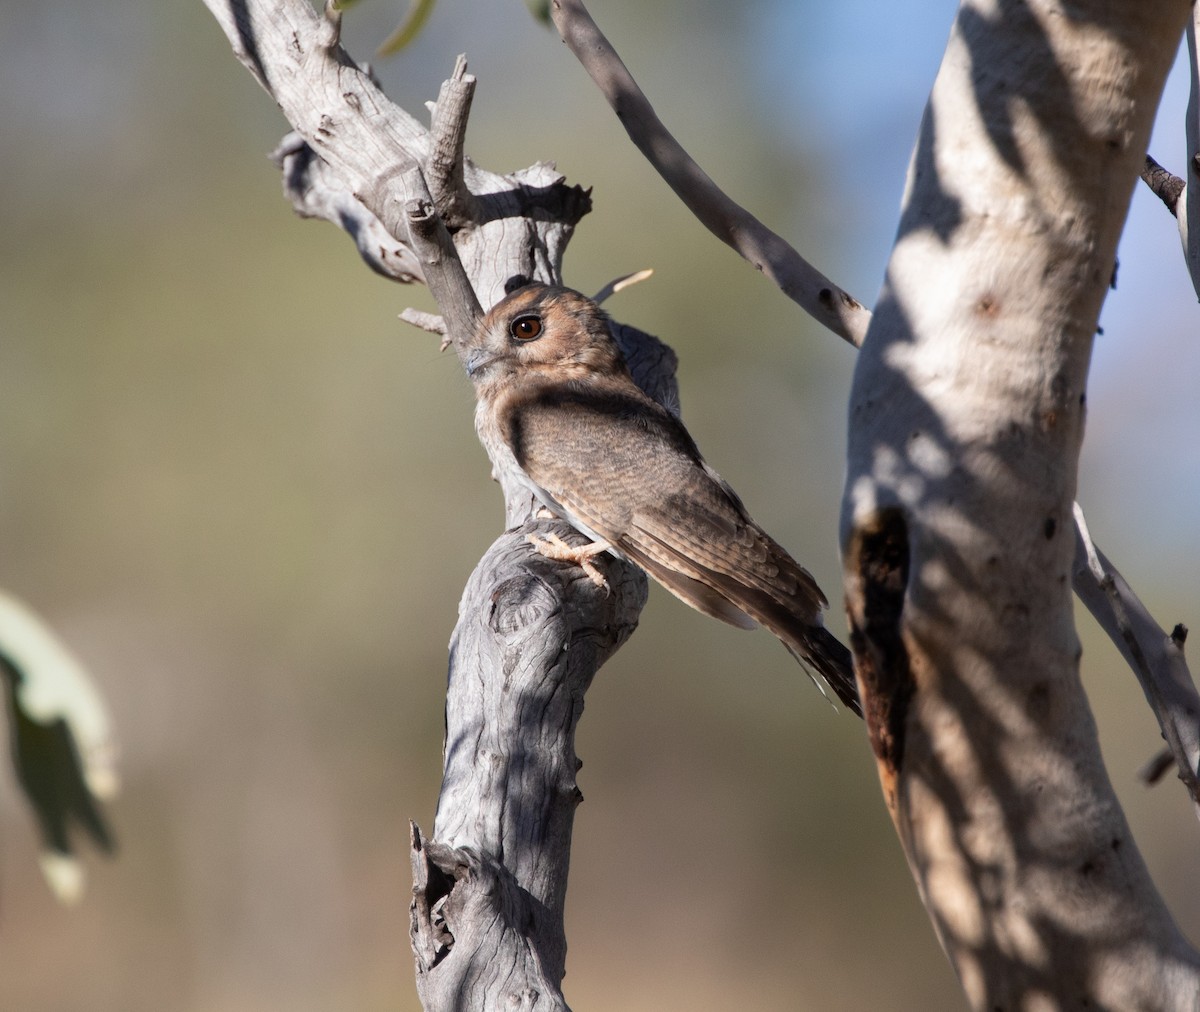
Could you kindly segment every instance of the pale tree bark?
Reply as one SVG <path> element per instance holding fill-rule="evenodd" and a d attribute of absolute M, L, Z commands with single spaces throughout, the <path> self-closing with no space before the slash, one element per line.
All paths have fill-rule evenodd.
<path fill-rule="evenodd" d="M 1191 86 L 1185 124 L 1187 168 L 1187 185 L 1185 193 L 1185 205 L 1182 213 L 1177 214 L 1186 264 L 1196 293 L 1200 298 L 1200 74 L 1198 70 L 1197 35 L 1200 19 L 1200 8 L 1193 6 L 1192 15 L 1187 28 L 1187 41 L 1191 72 Z"/>
<path fill-rule="evenodd" d="M 1200 998 L 1200 959 L 1181 937 L 1145 870 L 1107 776 L 1080 680 L 1070 592 L 1075 545 L 1070 532 L 1092 339 L 1158 99 L 1187 17 L 1188 5 L 1176 2 L 1058 4 L 1040 0 L 1026 4 L 963 4 L 923 120 L 885 287 L 857 364 L 851 397 L 849 459 L 842 528 L 847 595 L 861 690 L 884 793 L 920 892 L 972 1005 L 977 1008 L 1195 1008 Z"/>
<path fill-rule="evenodd" d="M 1197 50 L 1197 23 L 1200 19 L 1200 8 L 1193 7 L 1192 16 L 1187 27 L 1186 36 L 1191 74 L 1189 100 L 1185 118 L 1186 160 L 1185 178 L 1174 175 L 1147 155 L 1142 177 L 1176 218 L 1182 244 L 1184 259 L 1196 293 L 1200 298 L 1200 68 Z"/>
<path fill-rule="evenodd" d="M 630 636 L 646 598 L 646 577 L 636 567 L 608 556 L 600 563 L 609 585 L 602 591 L 578 569 L 534 553 L 525 536 L 536 529 L 578 544 L 580 536 L 559 521 L 536 518 L 532 497 L 501 471 L 506 529 L 477 566 L 464 593 L 450 648 L 442 787 L 431 839 L 412 826 L 411 857 L 414 876 L 411 930 L 419 996 L 426 1010 L 567 1009 L 561 991 L 566 949 L 563 915 L 574 810 L 579 802 L 574 736 L 586 689 L 599 665 Z M 424 280 L 437 300 L 442 317 L 408 311 L 407 320 L 440 334 L 465 359 L 479 314 L 525 278 L 561 284 L 563 254 L 577 222 L 591 207 L 586 193 L 543 163 L 501 177 L 467 161 L 463 143 L 474 84 L 461 59 L 439 95 L 428 129 L 391 102 L 339 44 L 339 15 L 316 16 L 306 0 L 205 0 L 239 57 L 279 105 L 294 130 L 273 155 L 283 171 L 285 192 L 299 213 L 332 221 L 351 235 L 370 268 L 396 281 Z M 674 355 L 664 344 L 630 326 L 614 324 L 614 333 L 639 384 L 669 409 L 678 410 Z"/>

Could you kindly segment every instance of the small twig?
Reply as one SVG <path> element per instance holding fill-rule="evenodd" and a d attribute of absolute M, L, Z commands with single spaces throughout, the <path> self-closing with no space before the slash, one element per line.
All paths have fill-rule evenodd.
<path fill-rule="evenodd" d="M 609 282 L 600 289 L 592 298 L 597 304 L 601 304 L 613 295 L 633 285 L 650 278 L 654 274 L 653 269 L 645 269 L 620 277 Z"/>
<path fill-rule="evenodd" d="M 703 225 L 763 273 L 816 320 L 856 347 L 862 344 L 871 314 L 864 306 L 809 264 L 792 246 L 725 194 L 692 158 L 666 128 L 607 38 L 603 35 L 580 0 L 553 0 L 550 14 L 559 33 L 609 102 L 635 145 Z"/>
<path fill-rule="evenodd" d="M 1073 508 L 1077 532 L 1083 547 L 1087 570 L 1097 585 L 1108 597 L 1117 628 L 1132 659 L 1134 668 L 1145 685 L 1147 680 L 1153 685 L 1154 678 L 1140 644 L 1132 629 L 1124 602 L 1117 591 L 1114 576 L 1101 561 L 1098 547 L 1093 541 L 1081 507 L 1075 502 Z"/>
<path fill-rule="evenodd" d="M 447 332 L 445 320 L 441 315 L 429 313 L 408 306 L 399 315 L 400 319 L 424 331 L 445 336 Z"/>
<path fill-rule="evenodd" d="M 1147 787 L 1152 786 L 1159 782 L 1166 772 L 1176 764 L 1170 749 L 1163 748 L 1138 770 L 1138 777 Z"/>
<path fill-rule="evenodd" d="M 1137 676 L 1198 815 L 1200 808 L 1200 701 L 1183 653 L 1183 637 L 1166 634 L 1091 538 L 1081 509 L 1075 504 L 1076 558 L 1073 586 L 1077 595 L 1109 635 Z"/>
<path fill-rule="evenodd" d="M 405 191 L 411 196 L 403 206 L 411 245 L 421 264 L 430 291 L 444 315 L 447 335 L 455 346 L 460 358 L 464 361 L 478 321 L 482 316 L 482 310 L 454 243 L 432 202 L 420 166 L 413 163 L 401 172 Z"/>
<path fill-rule="evenodd" d="M 464 181 L 464 151 L 467 122 L 477 79 L 466 73 L 467 63 L 465 55 L 459 54 L 451 77 L 443 83 L 431 117 L 431 151 L 426 166 L 426 179 L 436 208 L 448 230 L 456 230 L 478 220 L 478 202 Z"/>
<path fill-rule="evenodd" d="M 1179 200 L 1185 189 L 1185 183 L 1183 179 L 1171 173 L 1148 154 L 1140 177 L 1159 198 L 1175 217 L 1179 216 Z"/>
<path fill-rule="evenodd" d="M 445 320 L 441 315 L 433 314 L 418 310 L 412 307 L 408 307 L 399 314 L 400 319 L 422 330 L 441 335 L 442 339 L 439 345 L 439 352 L 444 352 L 454 343 L 447 331 Z"/>

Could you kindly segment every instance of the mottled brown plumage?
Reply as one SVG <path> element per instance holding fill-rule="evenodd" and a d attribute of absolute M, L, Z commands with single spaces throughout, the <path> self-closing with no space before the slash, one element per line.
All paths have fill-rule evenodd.
<path fill-rule="evenodd" d="M 860 713 L 849 651 L 823 627 L 822 614 L 828 603 L 811 575 L 751 519 L 737 495 L 703 459 L 683 424 L 635 386 L 609 330 L 607 317 L 593 301 L 569 289 L 531 284 L 502 299 L 482 320 L 467 364 L 478 394 L 477 430 L 497 465 L 520 475 L 540 501 L 598 544 L 636 564 L 690 606 L 741 628 L 766 627 L 801 661 L 819 672 L 848 707 Z M 569 556 L 589 569 L 586 551 Z M 545 552 L 558 558 L 570 554 L 550 545 Z"/>

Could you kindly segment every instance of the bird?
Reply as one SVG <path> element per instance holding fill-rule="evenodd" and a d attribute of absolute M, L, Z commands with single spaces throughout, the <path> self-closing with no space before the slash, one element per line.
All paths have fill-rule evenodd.
<path fill-rule="evenodd" d="M 682 422 L 637 386 L 612 335 L 609 318 L 595 301 L 570 288 L 533 282 L 511 292 L 481 318 L 464 361 L 475 389 L 477 433 L 498 471 L 513 473 L 543 506 L 591 540 L 574 548 L 556 536 L 528 538 L 542 555 L 578 564 L 600 586 L 605 582 L 592 560 L 605 552 L 631 562 L 692 608 L 740 628 L 764 627 L 780 639 L 817 685 L 814 669 L 848 708 L 862 716 L 849 650 L 823 625 L 828 602 L 812 575 L 754 521 L 735 492 L 704 459 Z"/>

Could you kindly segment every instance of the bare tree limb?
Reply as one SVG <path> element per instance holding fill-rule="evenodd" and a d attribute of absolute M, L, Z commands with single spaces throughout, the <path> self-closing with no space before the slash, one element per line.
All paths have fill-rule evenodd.
<path fill-rule="evenodd" d="M 1185 188 L 1184 180 L 1176 176 L 1163 167 L 1148 154 L 1140 177 L 1176 218 L 1179 214 L 1179 203 Z"/>
<path fill-rule="evenodd" d="M 1122 632 L 1118 647 L 1137 676 L 1150 706 L 1157 718 L 1181 779 L 1191 797 L 1196 814 L 1200 818 L 1200 736 L 1197 723 L 1200 705 L 1184 654 L 1186 631 L 1179 625 L 1171 636 L 1161 628 L 1100 549 L 1092 543 L 1082 511 L 1075 505 L 1077 543 L 1074 586 L 1078 596 L 1102 625 L 1114 622 Z"/>
<path fill-rule="evenodd" d="M 459 942 L 440 965 L 440 979 L 425 979 L 418 960 L 418 988 L 450 997 L 460 992 L 460 982 L 472 983 L 513 964 L 521 968 L 531 952 L 539 975 L 556 985 L 552 991 L 536 988 L 557 1009 L 566 951 L 562 920 L 573 816 L 581 797 L 575 778 L 579 765 L 574 750 L 575 729 L 593 673 L 632 633 L 648 589 L 643 573 L 609 556 L 598 559 L 612 593 L 599 592 L 581 570 L 554 564 L 530 547 L 526 534 L 556 531 L 573 545 L 586 541 L 575 532 L 564 534 L 555 521 L 534 520 L 504 534 L 487 553 L 492 567 L 476 569 L 465 590 L 451 647 L 452 672 L 503 672 L 503 677 L 452 677 L 448 687 L 443 781 L 433 836 L 458 852 L 470 851 L 469 865 L 480 866 L 491 881 L 512 882 L 527 899 L 522 906 L 509 886 L 496 895 L 483 888 L 470 891 L 469 902 L 495 915 L 455 919 L 463 899 L 453 899 L 444 912 L 447 929 Z M 473 939 L 480 931 L 494 932 L 493 918 L 506 929 L 490 940 L 498 949 L 478 948 Z M 460 1005 L 434 1004 L 434 1008 L 508 1008 L 459 998 Z M 474 963 L 485 959 L 488 967 L 478 973 Z"/>
<path fill-rule="evenodd" d="M 404 204 L 411 247 L 421 263 L 430 290 L 441 309 L 446 326 L 446 335 L 456 349 L 461 363 L 465 363 L 482 310 L 450 234 L 435 209 L 420 167 L 414 163 L 406 167 L 403 173 L 405 191 L 414 195 Z"/>
<path fill-rule="evenodd" d="M 467 227 L 479 218 L 479 210 L 474 196 L 466 185 L 464 171 L 466 124 L 476 84 L 475 77 L 466 74 L 466 57 L 460 54 L 450 79 L 443 83 L 438 99 L 433 108 L 431 122 L 432 150 L 427 167 L 429 187 L 438 213 L 448 229 Z"/>
<path fill-rule="evenodd" d="M 445 339 L 447 332 L 447 328 L 444 318 L 440 315 L 428 313 L 408 306 L 399 314 L 399 318 L 412 325 L 427 332 L 442 335 Z M 449 346 L 449 339 L 447 338 L 444 343 L 442 350 Z"/>
<path fill-rule="evenodd" d="M 560 991 L 566 947 L 562 917 L 574 810 L 578 802 L 574 732 L 584 693 L 597 668 L 631 633 L 646 597 L 646 578 L 638 568 L 615 558 L 603 560 L 609 588 L 601 591 L 577 569 L 537 555 L 524 537 L 531 529 L 552 530 L 567 541 L 579 536 L 559 521 L 532 520 L 534 502 L 528 491 L 502 470 L 495 473 L 505 493 L 507 532 L 488 550 L 470 579 L 451 644 L 443 782 L 432 842 L 414 829 L 411 843 L 415 882 L 411 933 L 421 998 L 426 1010 L 566 1008 Z M 440 325 L 462 356 L 472 340 L 478 315 L 523 278 L 560 283 L 562 257 L 577 222 L 591 207 L 587 193 L 544 164 L 502 176 L 479 169 L 462 155 L 473 82 L 461 57 L 434 107 L 432 133 L 390 102 L 338 44 L 338 14 L 317 17 L 305 0 L 206 0 L 239 57 L 274 98 L 295 130 L 279 151 L 289 196 L 300 213 L 330 219 L 353 235 L 362 257 L 379 273 L 397 280 L 425 280 L 442 311 Z M 669 406 L 678 406 L 673 354 L 661 342 L 629 326 L 613 326 L 637 381 Z M 437 331 L 436 320 L 409 312 L 404 315 Z"/>
<path fill-rule="evenodd" d="M 616 52 L 590 16 L 582 0 L 553 0 L 550 13 L 558 32 L 602 92 L 636 146 L 702 224 L 764 274 L 815 319 L 855 347 L 861 344 L 870 316 L 862 305 L 806 261 L 793 247 L 726 195 L 670 134 Z"/>
<path fill-rule="evenodd" d="M 401 206 L 407 196 L 398 187 L 401 166 L 396 165 L 397 152 L 404 152 L 409 159 L 424 163 L 430 152 L 429 133 L 418 121 L 389 102 L 367 73 L 358 66 L 339 45 L 337 20 L 318 16 L 307 3 L 283 2 L 268 5 L 261 0 L 210 0 L 207 4 L 230 40 L 236 55 L 275 99 L 288 122 L 354 192 L 393 237 L 404 235 Z"/>
<path fill-rule="evenodd" d="M 1197 51 L 1197 33 L 1200 20 L 1200 6 L 1193 4 L 1191 18 L 1185 32 L 1189 58 L 1190 89 L 1185 124 L 1186 150 L 1186 185 L 1183 198 L 1185 205 L 1185 212 L 1177 215 L 1187 268 L 1198 297 L 1200 297 L 1200 63 Z"/>
<path fill-rule="evenodd" d="M 282 171 L 284 194 L 301 217 L 327 220 L 344 230 L 353 240 L 363 261 L 379 275 L 401 283 L 424 282 L 424 277 L 419 262 L 409 247 L 398 242 L 363 204 L 338 173 L 314 151 L 298 133 L 292 132 L 285 136 L 269 157 Z"/>
<path fill-rule="evenodd" d="M 1074 505 L 1076 552 L 1072 570 L 1072 589 L 1121 653 L 1143 689 L 1149 707 L 1158 722 L 1179 777 L 1190 795 L 1196 814 L 1200 819 L 1200 779 L 1200 696 L 1184 656 L 1183 642 L 1167 635 L 1106 555 L 1092 540 L 1080 506 Z M 1149 785 L 1159 778 L 1142 772 L 1142 779 Z"/>

